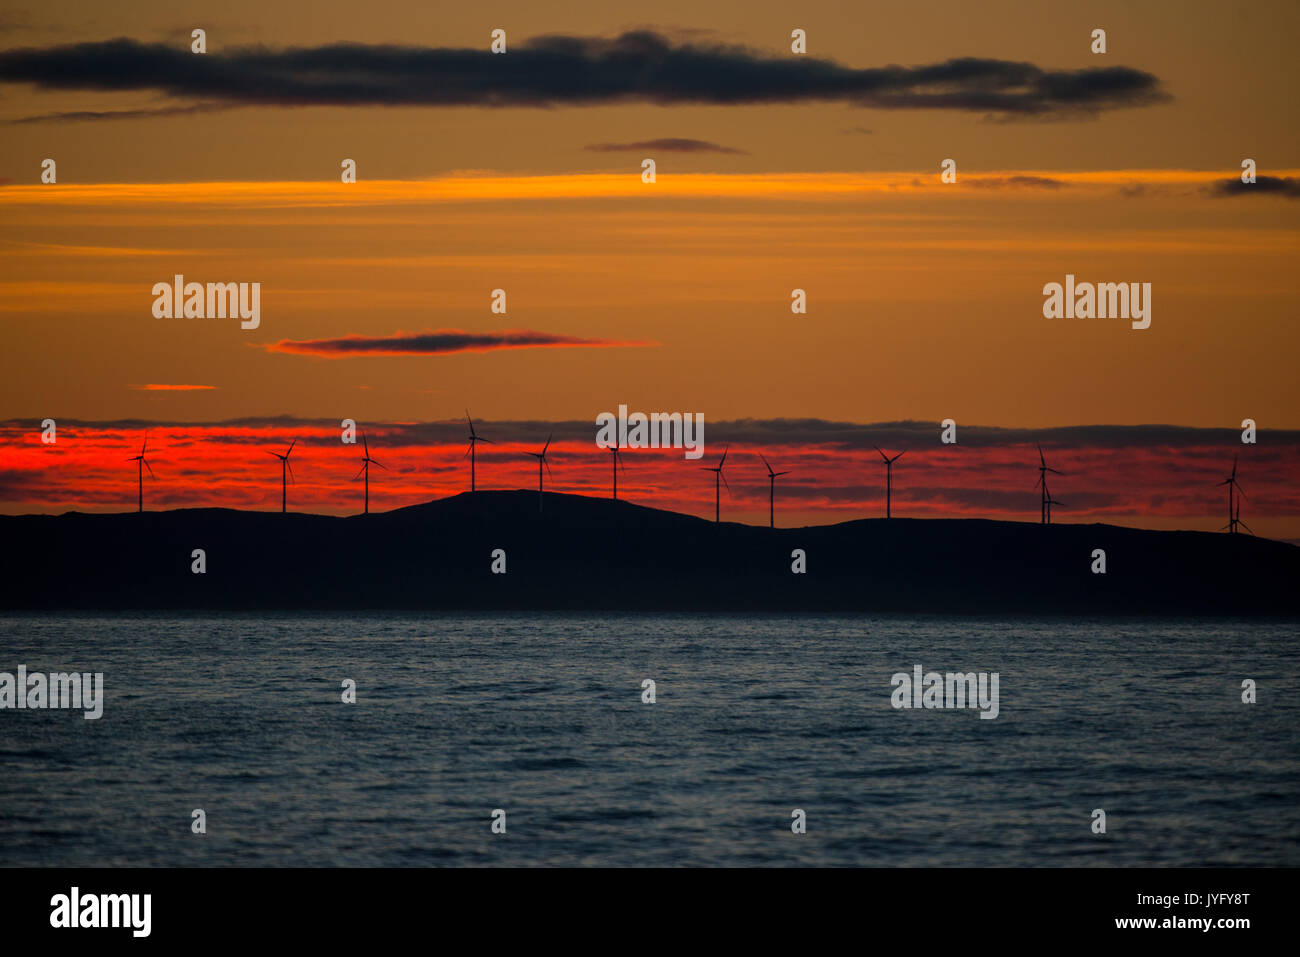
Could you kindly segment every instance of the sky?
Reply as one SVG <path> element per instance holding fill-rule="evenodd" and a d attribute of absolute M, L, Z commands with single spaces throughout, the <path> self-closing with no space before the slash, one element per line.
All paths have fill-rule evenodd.
<path fill-rule="evenodd" d="M 804 524 L 878 514 L 884 490 L 876 444 L 904 447 L 895 502 L 907 514 L 1037 519 L 1036 441 L 1064 462 L 1056 520 L 1215 529 L 1223 522 L 1220 482 L 1240 456 L 1245 519 L 1258 534 L 1300 539 L 1296 296 L 1300 160 L 1293 103 L 1295 3 L 1255 3 L 1228 16 L 1210 3 L 932 3 L 917 11 L 846 3 L 600 4 L 231 3 L 50 3 L 0 12 L 0 318 L 6 337 L 0 360 L 0 511 L 114 510 L 134 504 L 134 455 L 146 429 L 167 462 L 150 494 L 155 506 L 278 504 L 278 463 L 261 452 L 299 437 L 301 508 L 353 511 L 352 449 L 338 445 L 339 421 L 351 417 L 393 451 L 377 507 L 393 507 L 460 490 L 465 409 L 504 443 L 488 452 L 483 479 L 496 488 L 536 485 L 526 452 L 557 431 L 556 486 L 601 495 L 609 455 L 594 446 L 595 415 L 616 408 L 703 413 L 710 459 L 733 443 L 731 514 L 765 522 L 768 487 L 758 452 L 793 462 L 783 520 Z M 155 317 L 153 286 L 179 275 L 192 282 L 260 282 L 260 321 Z M 1077 281 L 1151 283 L 1149 328 L 1114 319 L 1044 318 L 1044 287 Z M 667 451 L 628 453 L 632 500 L 711 515 L 712 477 Z M 958 422 L 958 446 L 939 444 L 939 421 Z M 40 442 L 43 419 L 60 423 L 57 445 Z M 1240 443 L 1243 419 L 1258 423 L 1258 444 Z M 506 54 L 488 53 L 493 29 L 506 30 Z M 207 53 L 191 53 L 192 29 L 205 29 Z M 807 53 L 791 53 L 793 29 L 806 30 Z M 342 160 L 356 160 L 357 182 L 340 182 Z M 1107 52 L 1091 53 L 1094 29 L 1106 29 Z M 1245 158 L 1256 161 L 1257 182 L 1240 183 Z M 794 289 L 805 291 L 807 312 L 790 311 Z M 41 182 L 44 159 L 56 161 L 56 182 Z M 956 162 L 956 182 L 941 181 L 943 160 Z M 642 182 L 643 159 L 655 160 L 655 183 Z"/>

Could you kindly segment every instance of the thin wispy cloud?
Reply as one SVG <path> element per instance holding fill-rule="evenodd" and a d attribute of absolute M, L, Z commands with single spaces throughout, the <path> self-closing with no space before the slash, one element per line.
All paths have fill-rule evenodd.
<path fill-rule="evenodd" d="M 622 152 L 645 151 L 696 153 L 707 152 L 741 155 L 747 155 L 745 151 L 702 140 L 686 138 L 661 138 L 651 140 L 623 143 L 601 143 L 584 146 L 585 150 L 597 152 Z"/>
<path fill-rule="evenodd" d="M 305 340 L 284 340 L 264 346 L 268 351 L 331 358 L 363 356 L 398 356 L 443 355 L 455 353 L 537 348 L 606 348 L 654 345 L 647 341 L 592 339 L 526 330 L 511 330 L 473 333 L 460 330 L 438 330 L 418 333 L 400 333 L 376 337 L 355 335 L 333 338 Z"/>
<path fill-rule="evenodd" d="M 152 384 L 129 385 L 130 389 L 136 391 L 157 391 L 174 392 L 215 390 L 216 386 L 195 384 Z"/>
<path fill-rule="evenodd" d="M 1067 185 L 1064 181 L 1048 177 L 1029 175 L 1014 175 L 1002 177 L 976 177 L 969 180 L 970 185 L 977 188 L 992 189 L 1021 188 L 1035 188 L 1058 189 Z"/>
<path fill-rule="evenodd" d="M 554 107 L 632 102 L 737 105 L 768 103 L 833 102 L 890 110 L 953 110 L 1008 117 L 1056 117 L 1092 115 L 1111 109 L 1147 106 L 1170 99 L 1156 75 L 1122 66 L 1053 71 L 1031 63 L 967 56 L 924 65 L 855 68 L 824 59 L 773 55 L 742 46 L 670 38 L 653 31 L 634 31 L 612 38 L 548 35 L 513 45 L 507 55 L 494 55 L 485 48 L 443 48 L 350 44 L 278 49 L 246 47 L 194 56 L 187 47 L 126 39 L 0 51 L 0 80 L 58 90 L 153 91 L 175 99 L 257 106 L 427 106 Z"/>
<path fill-rule="evenodd" d="M 125 110 L 93 111 L 62 111 L 33 115 L 16 119 L 10 122 L 17 125 L 59 122 L 94 121 L 109 121 L 203 114 L 227 110 L 233 107 L 229 104 L 199 103 L 190 105 L 177 105 L 162 107 Z"/>
<path fill-rule="evenodd" d="M 0 13 L 0 35 L 29 31 L 34 28 L 34 22 L 29 11 L 25 10 L 12 10 Z"/>

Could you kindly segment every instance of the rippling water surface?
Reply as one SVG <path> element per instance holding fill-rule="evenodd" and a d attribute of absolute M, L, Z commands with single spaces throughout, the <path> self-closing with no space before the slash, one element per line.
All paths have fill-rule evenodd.
<path fill-rule="evenodd" d="M 1295 622 L 1061 621 L 931 618 L 545 615 L 406 616 L 11 616 L 0 618 L 0 671 L 103 671 L 106 700 L 103 719 L 84 721 L 78 712 L 0 710 L 0 865 L 886 865 L 1300 865 L 1300 689 Z M 1001 715 L 981 721 L 976 711 L 894 710 L 890 676 L 918 664 L 936 671 L 998 671 Z M 189 832 L 194 807 L 207 811 L 207 836 Z M 1243 678 L 1258 682 L 1259 703 L 1241 703 Z M 793 808 L 807 811 L 807 834 L 790 833 Z M 1108 834 L 1090 833 L 1094 808 L 1107 811 Z M 507 810 L 507 834 L 489 832 L 495 808 Z M 357 682 L 357 704 L 339 701 L 344 678 Z M 657 682 L 657 703 L 640 703 L 644 678 Z"/>

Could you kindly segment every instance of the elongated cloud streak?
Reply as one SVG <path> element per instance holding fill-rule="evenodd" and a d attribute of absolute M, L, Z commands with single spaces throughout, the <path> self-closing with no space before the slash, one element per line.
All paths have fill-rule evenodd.
<path fill-rule="evenodd" d="M 301 340 L 285 340 L 265 346 L 268 351 L 331 358 L 359 356 L 438 355 L 466 352 L 481 352 L 510 349 L 539 348 L 604 348 L 653 345 L 647 341 L 629 341 L 590 339 L 525 330 L 509 330 L 493 332 L 474 333 L 457 330 L 438 330 L 424 333 L 398 333 L 388 336 L 371 337 L 355 335 L 329 339 Z"/>
<path fill-rule="evenodd" d="M 0 53 L 0 81 L 30 83 L 53 90 L 155 91 L 172 98 L 246 105 L 311 106 L 315 105 L 544 107 L 628 102 L 742 104 L 838 101 L 880 109 L 940 109 L 979 112 L 1006 117 L 1093 114 L 1103 110 L 1150 105 L 1169 99 L 1154 75 L 1124 66 L 1052 71 L 1029 63 L 974 57 L 956 58 L 933 64 L 859 69 L 812 57 L 772 56 L 740 46 L 675 41 L 653 31 L 633 31 L 611 38 L 547 35 L 511 47 L 508 55 L 494 55 L 487 50 L 348 44 L 274 50 L 255 46 L 196 56 L 187 47 L 142 43 L 128 38 L 42 48 L 13 49 Z"/>
<path fill-rule="evenodd" d="M 116 110 L 104 111 L 63 111 L 29 116 L 13 120 L 13 124 L 58 123 L 72 121 L 105 121 L 189 115 L 216 112 L 230 108 L 231 104 L 218 104 L 198 103 L 190 105 L 178 105 L 149 109 Z"/>
<path fill-rule="evenodd" d="M 650 150 L 665 152 L 677 152 L 690 153 L 709 152 L 738 155 L 744 155 L 745 151 L 702 140 L 686 138 L 661 138 L 659 139 L 622 143 L 601 143 L 587 145 L 584 149 L 595 152 L 620 152 Z"/>
<path fill-rule="evenodd" d="M 213 390 L 216 386 L 195 384 L 163 384 L 149 383 L 151 384 L 131 385 L 129 388 L 136 391 L 198 391 Z"/>

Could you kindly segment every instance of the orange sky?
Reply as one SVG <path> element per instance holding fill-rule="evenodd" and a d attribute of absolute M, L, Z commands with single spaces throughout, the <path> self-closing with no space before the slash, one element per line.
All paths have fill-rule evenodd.
<path fill-rule="evenodd" d="M 1228 194 L 1246 156 L 1274 183 L 1300 176 L 1300 154 L 1290 101 L 1297 72 L 1289 45 L 1300 19 L 1294 3 L 1254 4 L 1227 17 L 1211 4 L 932 4 L 924 17 L 893 7 L 864 14 L 838 3 L 697 5 L 495 4 L 488 10 L 432 10 L 418 4 L 318 2 L 308 18 L 283 8 L 234 0 L 202 19 L 213 58 L 244 45 L 315 47 L 343 41 L 482 49 L 498 25 L 520 46 L 542 34 L 610 37 L 638 27 L 684 42 L 747 46 L 763 57 L 787 57 L 790 28 L 808 29 L 810 55 L 857 68 L 933 64 L 961 55 L 1028 63 L 1054 71 L 1126 66 L 1157 77 L 1165 101 L 1034 120 L 952 109 L 882 109 L 831 101 L 746 104 L 561 103 L 550 107 L 214 105 L 210 112 L 165 112 L 195 102 L 150 89 L 58 88 L 1 80 L 0 321 L 4 327 L 2 418 L 181 423 L 288 414 L 311 421 L 442 422 L 470 407 L 486 420 L 585 421 L 624 402 L 633 409 L 702 412 L 709 422 L 802 417 L 864 423 L 917 419 L 1022 428 L 1161 423 L 1227 430 L 1252 417 L 1264 431 L 1300 429 L 1300 388 L 1294 373 L 1299 207 L 1290 188 Z M 168 3 L 142 2 L 123 12 L 84 2 L 19 13 L 0 23 L 0 51 L 126 38 L 188 49 L 191 24 Z M 1152 327 L 1138 331 L 1121 321 L 1043 319 L 1043 287 L 1065 278 L 1152 283 Z M 248 331 L 232 320 L 154 318 L 152 286 L 179 273 L 196 282 L 261 282 L 261 326 Z M 539 347 L 325 358 L 286 344 L 402 334 L 519 335 L 562 341 Z M 1095 508 L 1157 523 L 1190 512 L 1181 506 L 1097 501 Z M 703 140 L 721 149 L 591 150 L 592 145 Z M 5 511 L 69 504 L 0 490 Z M 87 472 L 86 505 L 105 506 L 115 494 Z M 1089 32 L 1106 27 L 1110 52 L 1090 54 Z M 88 113 L 162 110 L 144 118 L 86 119 Z M 338 182 L 342 158 L 357 159 L 359 183 Z M 58 160 L 58 183 L 40 184 L 43 158 Z M 1289 537 L 1289 495 L 1270 495 Z M 939 163 L 955 157 L 957 183 L 940 183 Z M 657 183 L 641 182 L 642 156 L 656 158 Z M 807 315 L 790 313 L 794 288 L 807 291 Z M 805 514 L 840 505 L 808 494 Z M 493 289 L 507 291 L 506 314 L 490 310 Z M 855 492 L 843 507 L 860 509 L 870 496 Z"/>
<path fill-rule="evenodd" d="M 1247 416 L 1272 429 L 1300 425 L 1293 361 L 1297 241 L 1291 200 L 1210 197 L 1218 173 L 1122 171 L 1085 175 L 1040 169 L 1028 175 L 1062 186 L 1009 186 L 1007 173 L 960 173 L 956 186 L 909 174 L 662 175 L 648 186 L 635 173 L 517 178 L 485 175 L 413 182 L 11 186 L 0 190 L 1 310 L 11 348 L 3 360 L 11 414 L 204 419 L 275 413 L 315 416 L 326 410 L 373 419 L 438 419 L 471 405 L 490 418 L 584 418 L 614 405 L 699 411 L 711 419 L 805 415 L 866 421 L 929 417 L 1022 426 L 1153 422 L 1227 427 Z M 438 330 L 526 329 L 587 339 L 659 343 L 653 346 L 322 360 L 267 351 L 275 342 Z M 1122 322 L 1043 319 L 1041 287 L 1068 274 L 1097 281 L 1152 282 L 1153 324 L 1138 332 Z M 195 281 L 260 281 L 262 324 L 254 331 L 223 320 L 154 319 L 152 286 L 179 273 Z M 158 397 L 133 390 L 134 384 L 167 382 L 214 386 L 212 390 Z M 808 314 L 791 314 L 791 290 L 807 291 Z M 491 291 L 506 290 L 507 314 L 491 312 Z"/>

